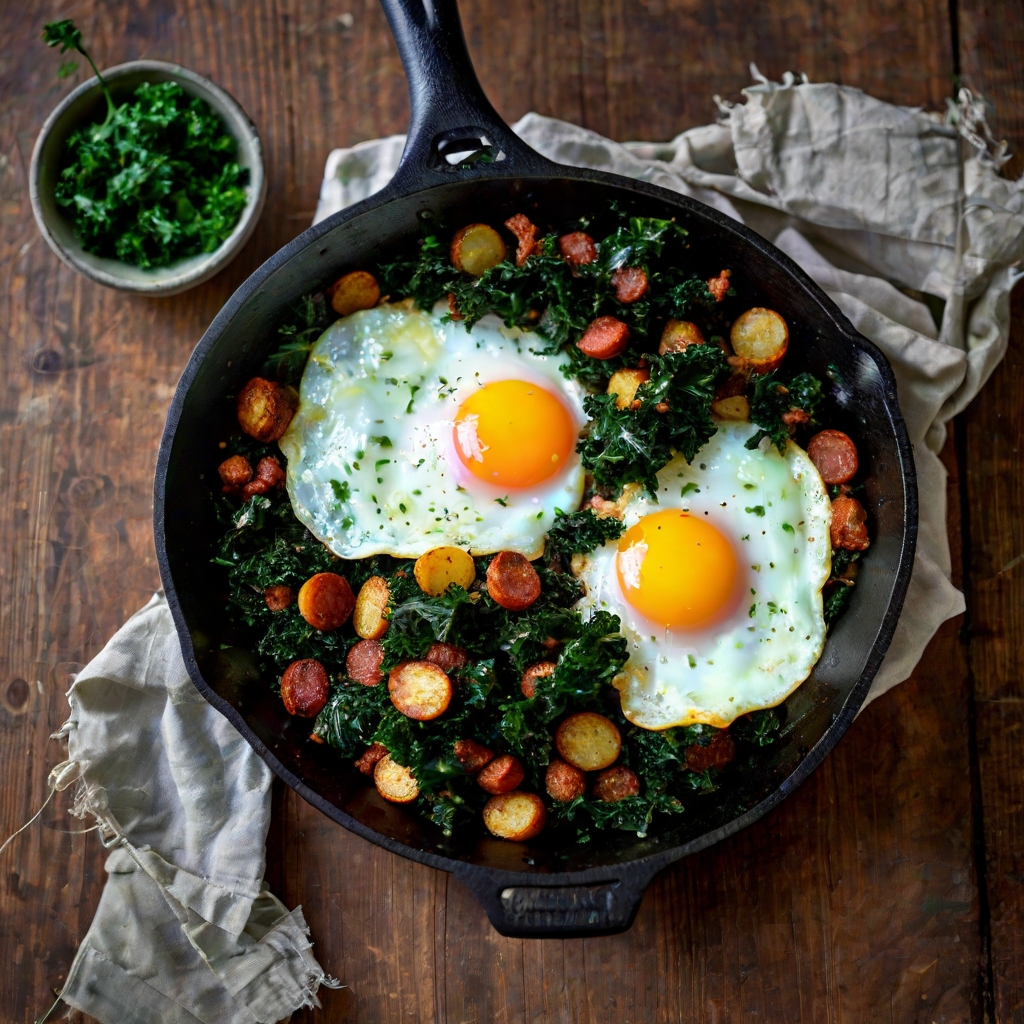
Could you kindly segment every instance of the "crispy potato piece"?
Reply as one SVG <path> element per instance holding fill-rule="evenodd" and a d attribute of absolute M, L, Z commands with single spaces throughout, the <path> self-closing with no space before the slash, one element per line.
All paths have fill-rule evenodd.
<path fill-rule="evenodd" d="M 598 773 L 593 784 L 593 798 L 606 802 L 616 802 L 640 794 L 640 779 L 629 767 L 618 765 L 606 769 Z"/>
<path fill-rule="evenodd" d="M 493 794 L 500 794 L 509 792 L 517 788 L 526 776 L 521 762 L 512 755 L 505 754 L 494 758 L 482 769 L 477 778 L 479 785 L 487 792 Z"/>
<path fill-rule="evenodd" d="M 463 549 L 450 546 L 442 546 L 430 550 L 416 560 L 414 567 L 414 576 L 421 589 L 429 596 L 441 596 L 452 583 L 456 584 L 464 589 L 468 589 L 475 579 L 476 572 L 473 558 Z"/>
<path fill-rule="evenodd" d="M 584 774 L 580 769 L 561 760 L 555 759 L 550 762 L 546 771 L 545 780 L 546 789 L 551 798 L 560 802 L 568 802 L 584 795 L 586 788 L 586 779 Z"/>
<path fill-rule="evenodd" d="M 499 233 L 489 225 L 481 223 L 474 223 L 461 228 L 452 239 L 450 251 L 451 261 L 456 268 L 475 277 L 481 277 L 485 272 L 503 261 L 506 255 L 506 246 Z"/>
<path fill-rule="evenodd" d="M 636 302 L 646 294 L 648 287 L 648 278 L 646 272 L 640 267 L 620 267 L 613 272 L 610 281 L 611 286 L 618 301 L 624 304 L 630 304 Z"/>
<path fill-rule="evenodd" d="M 329 681 L 326 671 L 321 663 L 314 659 L 303 659 L 292 662 L 286 669 L 282 677 L 280 692 L 286 711 L 291 715 L 310 718 L 317 716 L 326 704 L 329 692 Z"/>
<path fill-rule="evenodd" d="M 645 368 L 633 368 L 616 371 L 612 374 L 605 393 L 616 396 L 615 406 L 622 410 L 629 408 L 633 405 L 638 387 L 650 380 L 650 371 Z"/>
<path fill-rule="evenodd" d="M 608 767 L 618 758 L 621 748 L 621 737 L 618 729 L 609 718 L 594 712 L 580 712 L 569 716 L 563 721 L 556 732 L 555 743 L 561 757 L 570 764 L 584 771 L 592 771 Z"/>
<path fill-rule="evenodd" d="M 573 268 L 593 262 L 597 257 L 598 252 L 596 244 L 593 238 L 584 232 L 578 231 L 561 236 L 558 241 L 560 251 L 564 259 Z"/>
<path fill-rule="evenodd" d="M 307 622 L 315 628 L 324 632 L 337 629 L 349 619 L 355 606 L 355 599 L 348 581 L 337 574 L 327 572 L 314 575 L 303 584 L 298 593 L 298 604 L 299 612 Z"/>
<path fill-rule="evenodd" d="M 291 605 L 295 599 L 295 593 L 290 587 L 283 585 L 273 585 L 265 588 L 263 593 L 266 605 L 271 612 L 278 612 L 283 610 Z"/>
<path fill-rule="evenodd" d="M 284 485 L 286 476 L 277 459 L 273 457 L 265 457 L 260 459 L 252 479 L 241 488 L 241 499 L 246 500 L 257 494 L 265 494 Z"/>
<path fill-rule="evenodd" d="M 384 658 L 384 651 L 383 646 L 379 640 L 359 640 L 349 651 L 346 657 L 346 670 L 350 678 L 363 685 L 370 686 L 377 686 L 383 679 L 381 668 Z"/>
<path fill-rule="evenodd" d="M 392 703 L 404 715 L 418 721 L 428 721 L 437 718 L 448 708 L 452 695 L 452 687 L 448 675 L 436 665 L 425 660 L 401 662 L 389 672 L 388 687 Z"/>
<path fill-rule="evenodd" d="M 721 419 L 732 421 L 747 421 L 750 417 L 750 406 L 749 401 L 745 395 L 737 395 L 720 398 L 712 402 L 711 409 L 712 413 Z"/>
<path fill-rule="evenodd" d="M 529 666 L 522 674 L 520 686 L 523 696 L 529 699 L 535 695 L 536 683 L 537 679 L 547 677 L 553 674 L 557 667 L 556 662 L 545 660 Z"/>
<path fill-rule="evenodd" d="M 590 322 L 581 338 L 576 343 L 576 347 L 586 355 L 599 360 L 611 359 L 621 354 L 628 346 L 630 338 L 630 331 L 627 324 L 613 316 L 603 315 Z"/>
<path fill-rule="evenodd" d="M 494 759 L 494 754 L 490 749 L 474 740 L 470 739 L 461 739 L 454 742 L 454 755 L 467 773 L 474 774 L 478 772 Z"/>
<path fill-rule="evenodd" d="M 485 805 L 482 813 L 485 825 L 491 833 L 497 837 L 515 841 L 526 841 L 538 835 L 543 829 L 546 822 L 546 810 L 541 799 L 534 794 L 518 791 L 494 796 Z"/>
<path fill-rule="evenodd" d="M 659 345 L 659 354 L 664 355 L 671 352 L 681 352 L 691 345 L 696 344 L 706 344 L 705 339 L 699 327 L 694 323 L 687 321 L 669 319 L 666 323 L 662 333 Z"/>
<path fill-rule="evenodd" d="M 509 551 L 503 551 L 495 555 L 488 566 L 486 576 L 488 593 L 495 602 L 506 609 L 514 611 L 522 611 L 531 606 L 540 595 L 541 587 L 539 576 L 531 563 L 521 554 Z"/>
<path fill-rule="evenodd" d="M 256 439 L 267 443 L 278 440 L 285 432 L 297 409 L 298 399 L 293 390 L 256 376 L 245 384 L 238 394 L 236 405 L 238 421 L 243 431 Z"/>
<path fill-rule="evenodd" d="M 857 551 L 866 550 L 870 544 L 867 526 L 867 514 L 862 504 L 855 498 L 843 494 L 832 501 L 832 517 L 830 527 L 831 542 L 833 547 Z"/>
<path fill-rule="evenodd" d="M 236 454 L 223 461 L 218 468 L 218 473 L 221 480 L 223 493 L 228 494 L 238 491 L 252 479 L 252 468 L 247 458 Z"/>
<path fill-rule="evenodd" d="M 390 590 L 386 580 L 379 576 L 372 576 L 362 586 L 356 599 L 353 617 L 353 624 L 356 634 L 364 639 L 377 640 L 385 634 L 389 626 L 389 614 Z"/>
<path fill-rule="evenodd" d="M 736 358 L 743 369 L 755 374 L 765 374 L 777 368 L 781 363 L 788 348 L 789 333 L 786 321 L 774 310 L 761 307 L 754 307 L 741 314 L 732 325 L 730 339 Z"/>
<path fill-rule="evenodd" d="M 363 774 L 368 776 L 373 775 L 376 766 L 378 762 L 388 755 L 387 748 L 382 744 L 378 742 L 374 742 L 366 750 L 361 757 L 354 762 L 354 766 Z"/>
<path fill-rule="evenodd" d="M 328 288 L 325 293 L 333 308 L 341 317 L 347 316 L 356 311 L 373 308 L 379 302 L 381 295 L 379 284 L 374 276 L 367 271 L 357 270 L 344 275 Z"/>
<path fill-rule="evenodd" d="M 395 762 L 389 755 L 385 755 L 376 764 L 373 771 L 374 782 L 380 795 L 390 802 L 402 804 L 411 803 L 420 795 L 417 781 L 411 770 Z"/>
<path fill-rule="evenodd" d="M 451 673 L 465 667 L 469 662 L 469 653 L 459 646 L 443 642 L 433 642 L 428 650 L 425 659 L 441 668 L 446 673 Z"/>
<path fill-rule="evenodd" d="M 709 744 L 705 746 L 694 744 L 687 747 L 685 751 L 685 759 L 687 767 L 692 771 L 701 772 L 711 768 L 722 768 L 735 758 L 735 742 L 727 729 L 716 730 Z"/>

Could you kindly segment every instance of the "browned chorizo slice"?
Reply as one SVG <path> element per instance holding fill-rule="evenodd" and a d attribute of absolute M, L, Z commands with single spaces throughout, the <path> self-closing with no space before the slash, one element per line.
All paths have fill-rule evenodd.
<path fill-rule="evenodd" d="M 222 489 L 224 493 L 229 494 L 238 491 L 251 480 L 253 472 L 251 465 L 246 457 L 241 455 L 233 455 L 221 463 L 218 468 L 218 473 L 223 485 Z"/>
<path fill-rule="evenodd" d="M 694 744 L 686 748 L 685 755 L 686 764 L 689 769 L 696 772 L 702 772 L 709 768 L 722 768 L 733 760 L 735 753 L 735 742 L 727 729 L 717 730 L 710 743 L 705 746 Z"/>
<path fill-rule="evenodd" d="M 378 762 L 388 755 L 387 748 L 382 744 L 378 742 L 374 742 L 354 763 L 355 767 L 363 774 L 368 776 L 374 774 L 374 770 Z"/>
<path fill-rule="evenodd" d="M 856 551 L 862 551 L 868 548 L 870 541 L 866 524 L 867 516 L 865 509 L 857 499 L 844 495 L 832 500 L 832 519 L 830 529 L 832 547 Z"/>
<path fill-rule="evenodd" d="M 638 795 L 640 791 L 640 779 L 629 767 L 618 765 L 606 769 L 598 773 L 593 784 L 593 798 L 606 802 L 616 802 Z"/>
<path fill-rule="evenodd" d="M 568 802 L 584 795 L 586 788 L 586 777 L 580 769 L 561 760 L 555 759 L 550 762 L 547 768 L 545 776 L 545 787 L 552 799 L 561 802 Z"/>
<path fill-rule="evenodd" d="M 494 758 L 481 771 L 477 777 L 478 784 L 487 792 L 495 795 L 509 792 L 517 788 L 526 776 L 520 760 L 511 755 L 505 754 Z"/>
<path fill-rule="evenodd" d="M 847 484 L 857 473 L 859 466 L 858 452 L 855 443 L 845 432 L 832 429 L 826 429 L 814 435 L 808 443 L 807 453 L 821 475 L 824 482 L 829 485 Z"/>
<path fill-rule="evenodd" d="M 561 236 L 558 241 L 560 251 L 563 257 L 573 268 L 591 263 L 597 258 L 597 247 L 593 238 L 584 232 L 578 231 Z"/>
<path fill-rule="evenodd" d="M 616 298 L 620 303 L 629 304 L 636 302 L 646 294 L 648 287 L 648 278 L 646 273 L 642 268 L 634 267 L 620 267 L 613 272 L 610 282 Z"/>
<path fill-rule="evenodd" d="M 529 699 L 535 695 L 536 681 L 540 678 L 551 676 L 555 671 L 557 666 L 554 661 L 541 661 L 530 666 L 523 672 L 520 686 L 523 696 Z"/>
<path fill-rule="evenodd" d="M 383 646 L 379 640 L 360 640 L 349 651 L 346 657 L 346 670 L 349 677 L 360 684 L 368 686 L 376 686 L 383 680 L 381 668 L 384 658 L 384 651 Z"/>
<path fill-rule="evenodd" d="M 256 439 L 267 443 L 278 440 L 285 432 L 297 408 L 298 400 L 294 391 L 262 378 L 256 377 L 247 382 L 238 394 L 236 406 L 238 421 L 243 431 Z"/>
<path fill-rule="evenodd" d="M 484 768 L 494 757 L 493 752 L 485 746 L 472 739 L 461 739 L 454 742 L 454 755 L 467 773 L 474 774 Z"/>
<path fill-rule="evenodd" d="M 518 245 L 515 261 L 517 267 L 522 267 L 529 256 L 539 254 L 541 250 L 540 242 L 536 239 L 538 228 L 523 213 L 517 213 L 504 222 L 506 228 L 516 237 Z"/>
<path fill-rule="evenodd" d="M 618 356 L 628 347 L 630 336 L 629 328 L 623 321 L 611 316 L 600 316 L 592 321 L 576 344 L 577 348 L 585 354 L 595 359 L 606 360 Z"/>
<path fill-rule="evenodd" d="M 326 572 L 314 575 L 303 584 L 298 593 L 298 606 L 300 613 L 307 622 L 315 628 L 322 631 L 330 631 L 338 628 L 348 620 L 354 610 L 355 597 L 347 580 L 337 574 Z"/>
<path fill-rule="evenodd" d="M 272 456 L 261 458 L 251 480 L 242 487 L 241 494 L 242 498 L 246 500 L 256 494 L 266 494 L 284 484 L 286 478 L 285 473 L 277 459 Z"/>
<path fill-rule="evenodd" d="M 487 588 L 490 596 L 498 605 L 512 611 L 522 611 L 531 606 L 540 595 L 541 587 L 539 576 L 530 562 L 521 554 L 509 551 L 501 551 L 491 560 L 486 573 Z"/>
<path fill-rule="evenodd" d="M 444 642 L 433 642 L 425 655 L 425 660 L 431 662 L 449 674 L 465 667 L 469 662 L 469 654 L 464 648 Z"/>
<path fill-rule="evenodd" d="M 273 585 L 264 588 L 264 597 L 266 605 L 271 612 L 279 612 L 290 606 L 293 602 L 295 598 L 294 592 L 290 587 L 283 585 Z"/>
<path fill-rule="evenodd" d="M 291 663 L 284 672 L 281 682 L 281 695 L 286 711 L 291 715 L 310 718 L 317 716 L 326 704 L 329 692 L 329 681 L 326 671 L 321 663 L 314 659 L 303 659 Z"/>

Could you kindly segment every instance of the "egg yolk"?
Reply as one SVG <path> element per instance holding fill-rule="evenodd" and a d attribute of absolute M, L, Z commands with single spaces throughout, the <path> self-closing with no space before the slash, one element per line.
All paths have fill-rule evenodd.
<path fill-rule="evenodd" d="M 616 559 L 617 574 L 622 591 L 629 603 L 651 621 L 670 628 L 700 628 L 711 624 L 731 611 L 735 603 L 740 574 L 736 554 L 730 541 L 711 523 L 678 510 L 664 510 L 647 515 L 620 537 Z"/>
<path fill-rule="evenodd" d="M 455 448 L 462 463 L 474 476 L 500 487 L 525 488 L 541 483 L 560 472 L 567 466 L 575 446 L 577 432 L 569 411 L 559 397 L 539 385 L 518 380 L 507 380 L 485 384 L 462 403 L 455 420 L 454 433 Z"/>

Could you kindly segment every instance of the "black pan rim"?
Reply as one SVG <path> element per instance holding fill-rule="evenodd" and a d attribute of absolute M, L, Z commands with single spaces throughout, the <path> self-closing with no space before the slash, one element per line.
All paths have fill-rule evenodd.
<path fill-rule="evenodd" d="M 768 255 L 813 297 L 838 332 L 873 360 L 883 381 L 884 404 L 896 443 L 906 510 L 899 561 L 894 572 L 889 602 L 862 673 L 838 715 L 789 776 L 763 800 L 728 823 L 682 845 L 644 857 L 571 872 L 520 872 L 485 866 L 408 846 L 359 822 L 316 793 L 279 761 L 233 706 L 213 690 L 202 676 L 171 572 L 165 533 L 166 481 L 177 427 L 191 386 L 203 360 L 229 322 L 266 279 L 333 229 L 394 199 L 407 198 L 436 189 L 441 182 L 418 188 L 388 187 L 306 230 L 259 266 L 222 307 L 191 354 L 171 402 L 157 458 L 154 486 L 154 533 L 161 581 L 180 641 L 185 666 L 193 682 L 205 699 L 230 721 L 274 773 L 308 803 L 351 832 L 391 852 L 452 873 L 461 879 L 485 878 L 496 887 L 522 885 L 570 886 L 606 881 L 617 873 L 650 877 L 669 864 L 707 848 L 749 826 L 779 804 L 813 773 L 847 730 L 861 708 L 894 634 L 912 574 L 918 529 L 918 493 L 912 445 L 898 405 L 895 377 L 886 357 L 871 341 L 856 332 L 840 309 L 802 269 L 766 239 L 717 210 L 687 196 L 648 183 L 605 172 L 552 164 L 546 173 L 481 174 L 477 181 L 542 182 L 583 180 L 617 188 L 687 210 Z"/>

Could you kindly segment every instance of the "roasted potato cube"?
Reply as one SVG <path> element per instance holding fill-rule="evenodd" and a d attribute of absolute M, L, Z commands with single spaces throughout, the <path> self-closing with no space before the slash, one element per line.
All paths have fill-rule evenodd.
<path fill-rule="evenodd" d="M 306 621 L 315 628 L 324 632 L 336 629 L 349 620 L 355 605 L 355 598 L 346 579 L 334 573 L 318 573 L 306 581 L 299 590 L 298 599 L 299 612 Z"/>
<path fill-rule="evenodd" d="M 236 404 L 238 422 L 245 433 L 266 443 L 278 440 L 285 432 L 297 408 L 298 398 L 293 390 L 262 378 L 257 377 L 250 380 L 239 392 Z"/>
<path fill-rule="evenodd" d="M 459 739 L 454 744 L 454 755 L 468 774 L 475 774 L 485 767 L 494 757 L 493 752 L 485 746 L 471 739 Z"/>
<path fill-rule="evenodd" d="M 730 339 L 736 360 L 741 368 L 755 374 L 765 374 L 777 368 L 781 363 L 788 348 L 789 333 L 787 323 L 775 310 L 759 307 L 754 307 L 741 314 L 732 325 Z"/>
<path fill-rule="evenodd" d="M 517 788 L 526 776 L 521 762 L 512 755 L 505 754 L 494 758 L 482 769 L 477 778 L 479 785 L 487 792 L 493 794 L 500 794 L 509 792 Z"/>
<path fill-rule="evenodd" d="M 714 415 L 724 420 L 733 421 L 747 421 L 750 417 L 750 406 L 749 401 L 745 395 L 737 395 L 720 398 L 712 402 L 711 409 Z"/>
<path fill-rule="evenodd" d="M 696 344 L 705 344 L 705 339 L 699 327 L 694 322 L 670 319 L 666 322 L 659 345 L 659 354 L 664 355 L 671 352 L 681 352 L 691 345 Z"/>
<path fill-rule="evenodd" d="M 375 765 L 373 775 L 376 787 L 381 796 L 390 802 L 402 804 L 411 803 L 420 795 L 417 781 L 411 770 L 395 762 L 389 755 L 385 755 Z"/>
<path fill-rule="evenodd" d="M 561 760 L 555 759 L 550 762 L 546 771 L 545 780 L 546 789 L 551 798 L 560 802 L 568 802 L 584 795 L 586 788 L 586 777 L 580 769 Z"/>
<path fill-rule="evenodd" d="M 541 799 L 534 794 L 518 791 L 493 796 L 485 805 L 483 811 L 483 819 L 486 827 L 494 836 L 514 841 L 525 841 L 534 837 L 542 831 L 546 821 L 546 810 Z"/>
<path fill-rule="evenodd" d="M 356 634 L 364 639 L 377 640 L 385 634 L 389 626 L 389 612 L 390 590 L 386 580 L 379 576 L 372 576 L 362 586 L 356 599 L 353 617 L 353 624 Z"/>
<path fill-rule="evenodd" d="M 381 294 L 379 285 L 375 277 L 367 271 L 357 270 L 344 275 L 326 290 L 326 295 L 334 310 L 342 317 L 347 316 L 356 311 L 373 308 L 379 302 Z"/>
<path fill-rule="evenodd" d="M 346 657 L 346 670 L 349 677 L 356 682 L 368 686 L 376 686 L 383 680 L 381 668 L 384 658 L 384 651 L 383 646 L 379 640 L 359 640 L 349 651 Z"/>
<path fill-rule="evenodd" d="M 404 715 L 418 721 L 428 721 L 439 717 L 448 708 L 452 695 L 452 687 L 448 675 L 435 664 L 424 660 L 403 662 L 393 668 L 389 674 L 388 687 L 392 703 Z"/>
<path fill-rule="evenodd" d="M 606 802 L 616 802 L 640 794 L 640 779 L 629 767 L 617 765 L 599 772 L 593 783 L 593 798 Z"/>
<path fill-rule="evenodd" d="M 229 494 L 239 491 L 252 479 L 252 468 L 246 456 L 236 454 L 223 461 L 218 468 L 218 473 L 223 485 L 222 489 L 224 493 Z"/>
<path fill-rule="evenodd" d="M 618 758 L 621 748 L 621 737 L 618 729 L 609 718 L 594 712 L 580 712 L 569 716 L 563 721 L 556 732 L 555 741 L 558 752 L 565 761 L 584 771 L 593 771 L 608 767 Z"/>
<path fill-rule="evenodd" d="M 456 268 L 475 277 L 481 277 L 485 272 L 503 261 L 506 255 L 506 246 L 499 233 L 489 225 L 481 223 L 475 223 L 466 226 L 459 230 L 452 239 L 450 251 L 451 261 Z"/>
<path fill-rule="evenodd" d="M 541 585 L 539 576 L 532 564 L 521 554 L 510 551 L 501 551 L 489 563 L 486 575 L 488 593 L 493 600 L 502 607 L 512 611 L 522 611 L 531 606 L 540 595 Z"/>
<path fill-rule="evenodd" d="M 310 718 L 318 715 L 325 705 L 329 694 L 329 681 L 326 671 L 321 663 L 314 659 L 303 659 L 292 662 L 282 675 L 280 691 L 285 710 L 291 715 Z"/>
<path fill-rule="evenodd" d="M 389 754 L 385 746 L 378 742 L 374 742 L 366 750 L 361 757 L 354 762 L 354 766 L 363 774 L 368 776 L 373 775 L 376 766 L 378 762 Z"/>
<path fill-rule="evenodd" d="M 616 396 L 615 404 L 618 409 L 623 410 L 628 408 L 633 404 L 638 388 L 650 379 L 650 371 L 645 368 L 632 368 L 617 371 L 611 375 L 607 388 L 607 393 Z"/>
<path fill-rule="evenodd" d="M 531 665 L 524 671 L 521 677 L 520 689 L 524 697 L 531 698 L 535 695 L 536 687 L 536 681 L 540 678 L 548 677 L 554 673 L 557 667 L 556 662 L 546 660 Z"/>
<path fill-rule="evenodd" d="M 453 583 L 467 590 L 475 578 L 476 571 L 473 559 L 464 549 L 449 546 L 441 546 L 427 552 L 416 560 L 414 567 L 414 576 L 421 589 L 429 596 L 441 596 Z"/>
<path fill-rule="evenodd" d="M 286 475 L 278 460 L 273 457 L 265 457 L 260 459 L 251 480 L 241 488 L 241 499 L 246 500 L 257 494 L 265 494 L 274 489 L 281 487 L 285 483 Z"/>

